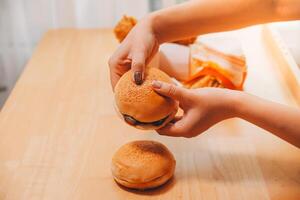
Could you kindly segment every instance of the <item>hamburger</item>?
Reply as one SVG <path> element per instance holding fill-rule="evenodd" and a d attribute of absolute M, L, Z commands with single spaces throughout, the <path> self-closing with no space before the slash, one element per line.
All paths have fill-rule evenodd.
<path fill-rule="evenodd" d="M 117 183 L 128 188 L 143 190 L 157 187 L 165 183 L 173 176 L 175 168 L 176 162 L 172 153 L 168 150 L 166 146 L 158 142 L 146 140 L 140 141 L 134 141 L 126 144 L 121 147 L 114 155 L 112 159 L 112 163 L 111 168 L 113 177 Z"/>
<path fill-rule="evenodd" d="M 164 126 L 172 120 L 177 112 L 178 108 L 178 102 L 174 101 L 174 100 L 160 95 L 153 90 L 151 84 L 153 80 L 157 80 L 169 83 L 173 83 L 171 79 L 167 74 L 156 68 L 147 68 L 145 72 L 144 82 L 140 85 L 137 85 L 133 82 L 132 77 L 132 72 L 130 71 L 126 72 L 120 79 L 116 85 L 115 90 L 115 99 L 116 105 L 122 117 L 128 124 L 137 128 L 146 130 L 149 129 L 158 129 Z"/>

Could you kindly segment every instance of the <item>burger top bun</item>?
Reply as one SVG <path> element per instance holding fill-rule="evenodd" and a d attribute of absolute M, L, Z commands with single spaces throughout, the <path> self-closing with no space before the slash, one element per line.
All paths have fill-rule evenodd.
<path fill-rule="evenodd" d="M 131 70 L 125 73 L 120 79 L 117 84 L 115 88 L 115 96 L 116 104 L 121 114 L 129 116 L 141 122 L 149 123 L 157 121 L 168 117 L 168 121 L 172 120 L 170 116 L 174 117 L 178 108 L 178 103 L 170 98 L 164 97 L 155 92 L 152 88 L 151 84 L 153 80 L 157 80 L 169 83 L 173 83 L 171 79 L 167 74 L 156 68 L 147 68 L 144 75 L 144 82 L 140 85 L 136 85 L 133 81 L 133 76 Z"/>

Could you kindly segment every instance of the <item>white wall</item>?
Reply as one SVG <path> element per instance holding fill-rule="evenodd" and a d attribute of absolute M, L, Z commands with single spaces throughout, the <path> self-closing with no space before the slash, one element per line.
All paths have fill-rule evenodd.
<path fill-rule="evenodd" d="M 150 3 L 154 3 L 161 0 L 0 0 L 0 87 L 5 86 L 10 90 L 13 86 L 27 61 L 30 57 L 31 53 L 43 34 L 49 29 L 53 28 L 68 27 L 89 28 L 112 27 L 123 14 L 133 15 L 140 18 L 148 12 Z M 7 95 L 0 92 L 0 108 L 3 100 Z M 165 2 L 160 2 L 161 5 L 166 4 Z"/>

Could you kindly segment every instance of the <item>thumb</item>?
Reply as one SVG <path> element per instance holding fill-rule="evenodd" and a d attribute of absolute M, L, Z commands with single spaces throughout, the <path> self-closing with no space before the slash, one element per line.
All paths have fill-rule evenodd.
<path fill-rule="evenodd" d="M 179 101 L 183 99 L 186 94 L 186 89 L 176 86 L 173 84 L 171 84 L 155 80 L 152 82 L 152 86 L 155 91 L 164 96 L 166 96 Z"/>
<path fill-rule="evenodd" d="M 144 76 L 145 62 L 146 59 L 144 53 L 140 52 L 136 52 L 132 54 L 132 63 L 131 67 L 133 74 L 133 78 L 134 82 L 138 85 L 142 84 Z"/>

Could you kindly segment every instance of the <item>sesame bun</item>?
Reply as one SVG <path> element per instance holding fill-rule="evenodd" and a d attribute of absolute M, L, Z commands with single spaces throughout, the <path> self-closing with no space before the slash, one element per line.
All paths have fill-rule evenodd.
<path fill-rule="evenodd" d="M 126 144 L 121 147 L 114 155 L 112 161 L 112 173 L 115 180 L 119 184 L 128 188 L 137 189 L 143 190 L 157 187 L 165 183 L 173 176 L 175 168 L 176 162 L 172 153 L 168 150 L 166 146 L 158 142 L 152 141 L 143 140 L 141 141 L 134 141 Z"/>
<path fill-rule="evenodd" d="M 160 95 L 153 90 L 151 84 L 153 80 L 158 80 L 169 83 L 173 83 L 171 79 L 167 74 L 156 68 L 147 68 L 145 72 L 144 82 L 140 85 L 136 85 L 132 79 L 132 74 L 131 70 L 125 73 L 120 79 L 117 84 L 115 88 L 115 97 L 116 105 L 120 113 L 125 121 L 129 124 L 137 128 L 142 129 L 158 129 L 162 127 L 172 120 L 176 114 L 178 109 L 178 103 L 171 99 Z"/>

